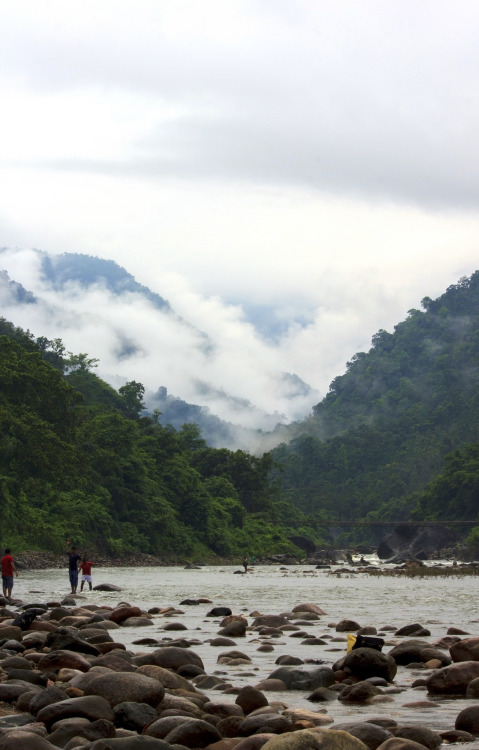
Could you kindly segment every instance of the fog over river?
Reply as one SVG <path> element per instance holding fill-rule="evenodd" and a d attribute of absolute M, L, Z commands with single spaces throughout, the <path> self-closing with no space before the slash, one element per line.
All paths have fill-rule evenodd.
<path fill-rule="evenodd" d="M 346 633 L 337 633 L 332 625 L 345 618 L 356 620 L 361 626 L 374 625 L 380 633 L 384 626 L 400 627 L 418 622 L 431 631 L 431 636 L 424 638 L 431 644 L 446 634 L 450 626 L 458 627 L 474 636 L 479 636 L 479 604 L 476 578 L 472 576 L 422 578 L 378 577 L 362 573 L 336 575 L 330 571 L 303 566 L 257 566 L 247 574 L 234 574 L 241 566 L 203 567 L 193 570 L 177 567 L 115 568 L 93 568 L 93 584 L 112 583 L 121 587 L 121 592 L 84 592 L 78 603 L 108 604 L 115 607 L 121 600 L 145 609 L 172 606 L 182 611 L 165 617 L 154 615 L 151 626 L 110 631 L 113 638 L 135 651 L 145 651 L 148 647 L 131 644 L 139 638 L 152 637 L 163 643 L 176 637 L 196 641 L 190 647 L 202 658 L 206 673 L 218 675 L 235 686 L 255 685 L 276 669 L 275 661 L 280 655 L 289 654 L 305 659 L 322 660 L 329 666 L 346 653 Z M 392 702 L 352 706 L 343 704 L 337 700 L 319 704 L 307 701 L 305 691 L 291 691 L 266 694 L 269 701 L 281 700 L 289 705 L 314 710 L 326 709 L 336 723 L 382 716 L 394 718 L 400 724 L 421 724 L 432 729 L 453 728 L 455 719 L 460 710 L 475 701 L 428 696 L 424 687 L 412 688 L 413 681 L 428 676 L 428 670 L 399 667 L 393 686 L 402 690 L 391 694 Z M 327 613 L 318 620 L 300 623 L 300 628 L 310 635 L 326 638 L 326 645 L 304 645 L 287 630 L 282 636 L 260 637 L 256 631 L 248 630 L 244 638 L 235 638 L 236 647 L 212 647 L 207 641 L 218 634 L 220 618 L 205 617 L 212 606 L 229 606 L 234 614 L 244 614 L 250 626 L 254 619 L 249 613 L 274 614 L 291 611 L 296 605 L 308 602 L 317 604 Z M 67 568 L 60 570 L 22 570 L 15 581 L 14 596 L 28 603 L 59 601 L 70 591 Z M 217 663 L 218 655 L 235 648 L 251 657 L 251 664 L 232 667 Z M 216 701 L 234 701 L 236 696 L 217 691 L 205 691 Z M 387 631 L 383 651 L 387 652 L 402 639 Z M 167 622 L 182 622 L 188 630 L 163 632 Z M 179 604 L 186 599 L 207 598 L 213 603 L 191 606 Z M 403 705 L 430 699 L 430 708 L 410 708 Z M 270 643 L 275 650 L 267 653 L 256 650 L 263 643 Z"/>

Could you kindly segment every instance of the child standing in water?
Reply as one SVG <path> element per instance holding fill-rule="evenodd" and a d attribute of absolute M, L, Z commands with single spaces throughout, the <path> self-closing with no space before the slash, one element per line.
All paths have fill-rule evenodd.
<path fill-rule="evenodd" d="M 92 582 L 91 569 L 93 564 L 91 561 L 87 561 L 87 556 L 85 555 L 82 560 L 82 562 L 79 567 L 82 572 L 81 591 L 83 591 L 84 586 L 85 582 L 88 582 L 90 592 L 92 589 Z"/>

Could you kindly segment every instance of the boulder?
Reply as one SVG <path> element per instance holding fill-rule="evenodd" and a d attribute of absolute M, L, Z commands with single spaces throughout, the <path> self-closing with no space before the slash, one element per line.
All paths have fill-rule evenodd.
<path fill-rule="evenodd" d="M 240 637 L 244 636 L 246 631 L 247 626 L 247 622 L 243 617 L 238 617 L 229 622 L 223 627 L 218 631 L 218 635 L 228 637 Z"/>
<path fill-rule="evenodd" d="M 364 721 L 363 722 L 343 723 L 335 724 L 335 729 L 345 731 L 358 739 L 366 745 L 369 750 L 376 750 L 379 745 L 391 737 L 391 734 L 388 730 L 370 722 Z"/>
<path fill-rule="evenodd" d="M 455 729 L 468 732 L 473 735 L 479 735 L 479 705 L 473 705 L 467 707 L 460 711 L 460 712 L 456 718 L 455 725 Z"/>
<path fill-rule="evenodd" d="M 144 734 L 153 737 L 163 739 L 179 725 L 191 720 L 192 717 L 181 715 L 177 715 L 173 716 L 167 716 L 159 718 L 153 721 L 143 730 Z"/>
<path fill-rule="evenodd" d="M 71 747 L 71 742 L 75 737 L 75 746 L 79 737 L 89 742 L 93 742 L 100 739 L 111 738 L 115 736 L 115 728 L 112 722 L 103 719 L 99 719 L 95 721 L 81 724 L 79 719 L 64 719 L 59 722 L 57 726 L 48 737 L 52 744 L 58 747 Z"/>
<path fill-rule="evenodd" d="M 114 723 L 116 727 L 120 727 L 141 733 L 145 726 L 149 724 L 157 718 L 157 710 L 150 705 L 143 703 L 129 701 L 120 703 L 114 706 Z"/>
<path fill-rule="evenodd" d="M 355 632 L 359 630 L 361 626 L 355 621 L 348 619 L 343 619 L 337 623 L 335 628 L 337 632 Z"/>
<path fill-rule="evenodd" d="M 37 665 L 39 670 L 47 672 L 52 672 L 64 668 L 76 669 L 86 673 L 89 670 L 91 665 L 81 654 L 67 650 L 59 650 L 57 651 L 52 651 L 49 653 L 42 656 Z"/>
<path fill-rule="evenodd" d="M 367 750 L 366 745 L 362 742 L 348 733 L 340 730 L 326 729 L 319 728 L 314 730 L 306 729 L 279 735 L 272 738 L 262 746 L 264 750 Z"/>
<path fill-rule="evenodd" d="M 188 748 L 204 748 L 213 743 L 223 739 L 217 728 L 205 721 L 198 719 L 192 719 L 179 725 L 175 728 L 164 738 L 170 745 L 174 744 L 183 745 Z"/>
<path fill-rule="evenodd" d="M 94 585 L 93 590 L 98 591 L 111 591 L 109 592 L 121 591 L 122 589 L 116 585 L 108 583 L 104 583 L 102 584 Z"/>
<path fill-rule="evenodd" d="M 479 662 L 473 661 L 467 661 L 452 664 L 434 672 L 427 678 L 426 685 L 428 692 L 432 694 L 461 694 L 465 695 L 468 684 L 474 679 L 479 676 Z"/>
<path fill-rule="evenodd" d="M 425 746 L 429 750 L 434 750 L 442 744 L 442 740 L 438 733 L 426 727 L 413 725 L 409 726 L 400 726 L 391 730 L 394 736 L 413 741 Z"/>
<path fill-rule="evenodd" d="M 335 682 L 333 670 L 328 666 L 319 666 L 300 669 L 292 666 L 281 666 L 269 675 L 268 679 L 275 680 L 280 680 L 286 687 L 286 689 L 299 690 L 313 690 L 318 687 L 328 687 Z"/>
<path fill-rule="evenodd" d="M 67 698 L 66 692 L 62 689 L 54 685 L 46 688 L 40 692 L 33 695 L 29 701 L 28 710 L 35 717 L 41 709 L 53 703 L 59 703 Z"/>
<path fill-rule="evenodd" d="M 405 666 L 413 662 L 421 662 L 421 651 L 426 648 L 430 647 L 430 644 L 426 641 L 418 639 L 411 639 L 394 646 L 388 653 L 388 655 L 393 658 L 396 664 Z"/>
<path fill-rule="evenodd" d="M 341 692 L 338 697 L 340 701 L 347 703 L 364 703 L 370 701 L 373 696 L 381 694 L 382 691 L 376 686 L 364 680 L 351 685 L 347 685 Z"/>
<path fill-rule="evenodd" d="M 45 706 L 37 714 L 37 721 L 42 722 L 49 728 L 53 724 L 61 719 L 76 717 L 83 717 L 91 721 L 102 719 L 112 722 L 114 717 L 113 712 L 107 700 L 98 696 L 84 696 L 76 698 L 71 698 Z"/>
<path fill-rule="evenodd" d="M 281 734 L 285 732 L 290 732 L 292 728 L 292 721 L 285 716 L 280 714 L 271 712 L 272 713 L 258 714 L 250 715 L 243 719 L 238 728 L 238 736 L 249 736 L 258 733 L 270 733 Z"/>
<path fill-rule="evenodd" d="M 201 659 L 195 652 L 174 646 L 168 646 L 154 651 L 149 654 L 144 654 L 133 658 L 132 663 L 138 666 L 149 664 L 153 664 L 162 667 L 176 671 L 182 666 L 192 664 L 203 669 L 205 668 Z"/>
<path fill-rule="evenodd" d="M 361 647 L 362 648 L 354 649 L 345 657 L 343 664 L 344 670 L 363 680 L 372 677 L 381 677 L 390 682 L 394 679 L 397 671 L 396 663 L 391 654 L 385 654 L 374 649 Z"/>
<path fill-rule="evenodd" d="M 415 741 L 404 738 L 398 737 L 392 737 L 384 742 L 379 746 L 377 750 L 424 750 L 425 746 Z"/>
<path fill-rule="evenodd" d="M 165 690 L 159 681 L 142 674 L 126 672 L 110 672 L 99 676 L 91 681 L 84 689 L 85 695 L 89 696 L 93 695 L 104 697 L 113 707 L 122 702 L 140 702 L 155 706 L 161 702 L 165 694 Z"/>
<path fill-rule="evenodd" d="M 319 615 L 325 615 L 326 613 L 322 608 L 315 604 L 311 603 L 302 603 L 304 604 L 299 604 L 292 608 L 292 612 L 298 613 L 307 612 L 313 613 Z"/>
<path fill-rule="evenodd" d="M 19 729 L 12 730 L 0 737 L 0 750 L 55 750 L 55 746 L 46 739 L 38 735 L 31 732 Z"/>
<path fill-rule="evenodd" d="M 453 662 L 475 661 L 479 661 L 479 637 L 474 637 L 461 640 L 451 645 L 449 650 Z"/>
<path fill-rule="evenodd" d="M 122 606 L 118 607 L 111 612 L 109 618 L 113 623 L 119 624 L 131 617 L 141 617 L 141 609 L 136 606 L 131 606 Z"/>
<path fill-rule="evenodd" d="M 251 686 L 246 686 L 241 688 L 236 699 L 235 703 L 243 710 L 244 714 L 248 714 L 257 709 L 268 705 L 269 703 L 265 695 L 259 690 Z"/>

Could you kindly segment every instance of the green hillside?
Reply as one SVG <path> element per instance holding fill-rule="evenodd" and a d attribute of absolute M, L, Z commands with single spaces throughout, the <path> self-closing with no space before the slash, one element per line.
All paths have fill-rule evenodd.
<path fill-rule="evenodd" d="M 17 549 L 62 549 L 67 537 L 78 546 L 116 556 L 138 551 L 175 559 L 254 555 L 298 551 L 287 538 L 282 518 L 271 524 L 272 487 L 267 477 L 272 462 L 268 456 L 257 458 L 242 451 L 217 450 L 207 447 L 195 425 L 184 425 L 180 431 L 161 423 L 161 415 L 143 416 L 143 384 L 132 381 L 116 391 L 91 372 L 97 363 L 85 354 L 74 355 L 65 351 L 61 341 L 36 338 L 0 318 L 0 519 L 3 542 Z"/>
<path fill-rule="evenodd" d="M 410 310 L 407 319 L 396 326 L 392 334 L 382 330 L 373 337 L 371 350 L 353 355 L 344 375 L 334 379 L 326 396 L 314 409 L 311 417 L 284 430 L 291 442 L 282 444 L 272 452 L 273 460 L 282 465 L 282 472 L 276 472 L 285 499 L 306 513 L 333 519 L 408 520 L 413 510 L 416 518 L 477 518 L 479 499 L 477 492 L 466 508 L 454 493 L 446 505 L 443 493 L 438 492 L 439 483 L 428 485 L 443 472 L 445 456 L 453 451 L 457 457 L 472 444 L 479 442 L 479 271 L 468 278 L 463 278 L 435 300 L 422 299 L 422 310 Z M 348 538 L 365 538 L 365 530 Z"/>

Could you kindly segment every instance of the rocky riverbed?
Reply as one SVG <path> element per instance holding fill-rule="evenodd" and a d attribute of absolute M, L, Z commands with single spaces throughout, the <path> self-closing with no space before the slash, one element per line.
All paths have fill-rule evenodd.
<path fill-rule="evenodd" d="M 479 732 L 479 638 L 454 623 L 433 637 L 427 624 L 411 623 L 398 629 L 384 623 L 362 624 L 349 618 L 332 622 L 318 604 L 306 601 L 285 612 L 236 612 L 205 597 L 183 599 L 176 606 L 141 608 L 134 603 L 90 604 L 86 597 L 67 597 L 58 601 L 12 601 L 0 598 L 0 750 L 94 749 L 123 748 L 241 750 L 305 750 L 320 748 L 337 750 L 433 750 L 443 743 L 476 743 Z M 192 634 L 184 623 L 189 609 L 203 609 L 208 633 Z M 444 726 L 443 708 L 457 700 L 457 710 L 449 725 Z M 256 676 L 256 659 L 269 659 L 270 669 L 260 680 Z M 204 648 L 217 652 L 216 669 L 205 668 Z M 348 635 L 366 638 L 365 644 L 346 653 Z M 276 645 L 288 641 L 292 646 L 277 657 Z M 312 658 L 304 657 L 305 647 L 311 647 Z M 418 724 L 417 711 L 428 718 Z M 379 640 L 382 650 L 373 649 Z"/>

